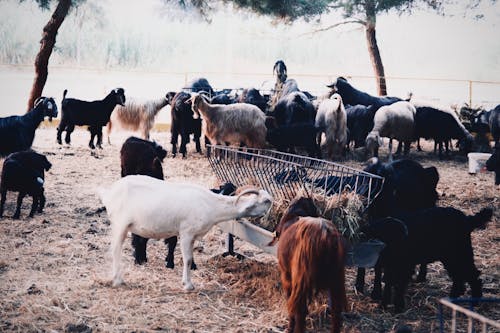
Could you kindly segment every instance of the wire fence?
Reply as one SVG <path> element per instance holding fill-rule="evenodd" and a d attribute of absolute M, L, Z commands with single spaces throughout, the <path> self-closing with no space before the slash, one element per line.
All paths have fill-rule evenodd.
<path fill-rule="evenodd" d="M 194 78 L 206 77 L 215 90 L 230 89 L 240 89 L 252 87 L 266 91 L 273 90 L 275 79 L 271 72 L 206 72 L 110 69 L 67 66 L 49 66 L 49 74 L 43 95 L 55 97 L 58 101 L 64 89 L 68 89 L 68 96 L 91 100 L 103 98 L 112 88 L 125 87 L 127 97 L 133 97 L 141 99 L 149 99 L 161 97 L 168 91 L 178 91 Z M 463 79 L 429 78 L 386 76 L 388 94 L 405 98 L 411 92 L 415 100 L 424 101 L 440 106 L 460 105 L 464 103 L 489 109 L 500 103 L 500 81 L 484 81 Z M 34 72 L 33 66 L 13 65 L 0 65 L 0 81 L 3 87 L 0 93 L 4 106 L 0 116 L 25 113 L 27 99 L 33 82 Z M 308 91 L 314 95 L 322 95 L 329 89 L 325 86 L 331 83 L 339 76 L 345 76 L 357 88 L 376 96 L 376 81 L 372 75 L 347 75 L 343 73 L 299 73 L 289 72 L 287 77 L 296 79 L 300 89 Z M 169 115 L 165 111 L 158 119 L 160 123 L 169 123 Z"/>

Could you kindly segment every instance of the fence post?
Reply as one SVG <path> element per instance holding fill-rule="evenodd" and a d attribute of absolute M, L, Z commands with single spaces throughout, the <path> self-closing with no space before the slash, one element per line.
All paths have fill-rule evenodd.
<path fill-rule="evenodd" d="M 473 81 L 469 80 L 469 107 L 473 108 L 471 107 L 473 107 L 472 104 L 472 82 Z"/>

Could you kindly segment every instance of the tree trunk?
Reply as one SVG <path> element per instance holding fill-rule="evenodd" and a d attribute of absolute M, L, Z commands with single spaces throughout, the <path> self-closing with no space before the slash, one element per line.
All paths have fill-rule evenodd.
<path fill-rule="evenodd" d="M 376 36 L 376 15 L 375 10 L 374 3 L 368 0 L 365 6 L 366 14 L 366 23 L 365 28 L 368 50 L 373 68 L 375 73 L 378 93 L 380 96 L 387 95 L 386 83 L 384 69 L 382 61 L 377 43 Z"/>
<path fill-rule="evenodd" d="M 42 35 L 40 50 L 35 59 L 35 76 L 32 88 L 28 102 L 28 113 L 33 107 L 34 101 L 41 95 L 46 82 L 48 74 L 48 65 L 49 59 L 56 41 L 56 37 L 58 30 L 66 16 L 72 3 L 72 0 L 59 0 L 58 4 L 48 23 L 44 27 Z"/>

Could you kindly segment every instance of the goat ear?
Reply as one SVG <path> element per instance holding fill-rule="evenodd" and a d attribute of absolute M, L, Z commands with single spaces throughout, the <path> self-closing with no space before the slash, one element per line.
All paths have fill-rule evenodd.
<path fill-rule="evenodd" d="M 369 159 L 368 159 L 366 163 L 367 168 L 368 167 L 371 166 L 376 165 L 379 161 L 377 157 L 373 157 Z"/>
<path fill-rule="evenodd" d="M 237 198 L 235 202 L 235 204 L 237 204 L 239 200 L 242 196 L 250 194 L 254 194 L 259 195 L 259 190 L 254 188 L 250 188 L 250 189 L 245 190 L 239 194 L 238 194 Z"/>
<path fill-rule="evenodd" d="M 273 246 L 277 243 L 279 239 L 276 235 L 276 233 L 274 237 L 267 245 L 268 246 Z"/>
<path fill-rule="evenodd" d="M 34 107 L 36 107 L 47 98 L 44 97 L 40 97 L 36 99 L 34 103 Z"/>

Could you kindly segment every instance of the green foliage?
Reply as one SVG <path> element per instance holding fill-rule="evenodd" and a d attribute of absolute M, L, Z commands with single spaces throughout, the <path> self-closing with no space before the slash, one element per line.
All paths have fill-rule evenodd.
<path fill-rule="evenodd" d="M 247 8 L 259 14 L 264 15 L 277 17 L 277 18 L 286 22 L 290 22 L 299 18 L 304 18 L 306 21 L 323 13 L 328 11 L 328 6 L 331 0 L 270 0 L 266 1 L 252 0 L 224 0 L 224 2 L 231 2 L 240 8 Z"/>
<path fill-rule="evenodd" d="M 463 5 L 464 11 L 475 9 L 484 0 L 471 0 L 467 1 L 447 0 L 222 0 L 226 3 L 233 3 L 238 7 L 244 9 L 248 9 L 258 14 L 275 17 L 286 22 L 291 22 L 299 18 L 305 19 L 306 21 L 319 16 L 330 11 L 339 11 L 346 18 L 355 18 L 363 20 L 375 17 L 383 12 L 395 11 L 401 14 L 409 12 L 417 8 L 428 8 L 442 15 L 446 15 L 445 10 L 447 5 Z M 192 4 L 196 7 L 195 3 L 204 2 L 204 0 L 191 0 Z M 497 0 L 488 0 L 493 3 Z"/>
<path fill-rule="evenodd" d="M 52 2 L 56 2 L 56 0 L 32 0 L 37 3 L 40 8 L 46 10 L 50 9 Z M 72 7 L 76 7 L 86 0 L 72 0 Z M 20 0 L 20 2 L 24 2 L 27 0 Z"/>

